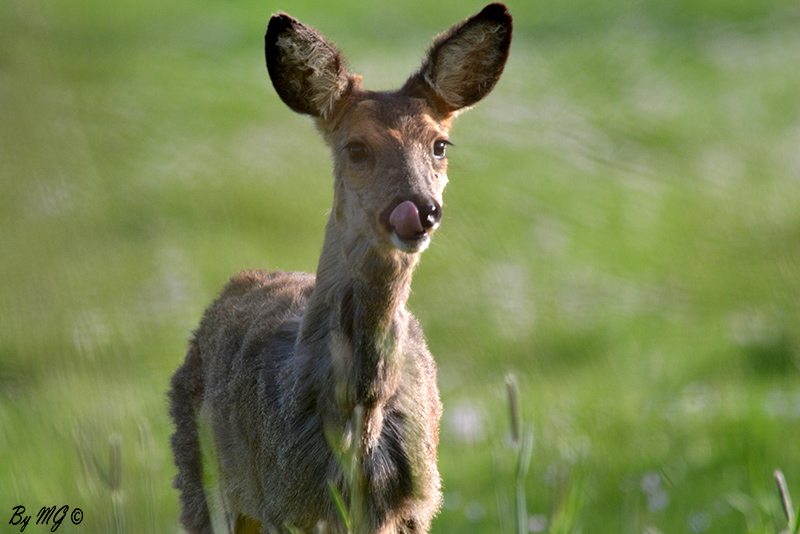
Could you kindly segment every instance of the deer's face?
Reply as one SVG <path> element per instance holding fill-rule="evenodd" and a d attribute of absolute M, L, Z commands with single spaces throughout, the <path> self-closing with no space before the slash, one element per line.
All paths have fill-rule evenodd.
<path fill-rule="evenodd" d="M 421 67 L 397 92 L 372 92 L 362 89 L 360 76 L 348 72 L 342 54 L 316 30 L 285 14 L 276 15 L 271 19 L 265 39 L 265 54 L 270 78 L 281 99 L 293 110 L 314 117 L 333 153 L 335 181 L 334 222 L 345 230 L 339 234 L 350 240 L 364 240 L 379 251 L 417 253 L 426 248 L 442 217 L 442 193 L 447 181 L 445 154 L 450 121 L 458 112 L 475 104 L 489 93 L 501 75 L 508 56 L 512 27 L 511 16 L 503 4 L 491 4 L 476 15 L 454 26 L 436 39 Z"/>
<path fill-rule="evenodd" d="M 438 120 L 424 99 L 385 93 L 364 92 L 356 96 L 338 128 L 326 136 L 333 152 L 335 180 L 334 214 L 337 224 L 343 224 L 360 239 L 366 239 L 375 247 L 385 250 L 397 250 L 407 253 L 418 253 L 426 248 L 442 217 L 442 194 L 447 182 L 446 169 L 447 165 L 446 152 L 449 120 Z"/>

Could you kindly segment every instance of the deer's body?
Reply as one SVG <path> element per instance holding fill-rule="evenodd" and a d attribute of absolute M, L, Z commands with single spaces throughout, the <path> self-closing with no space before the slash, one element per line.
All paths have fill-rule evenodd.
<path fill-rule="evenodd" d="M 190 532 L 212 532 L 203 485 L 197 417 L 202 412 L 211 426 L 226 518 L 235 532 L 284 532 L 287 524 L 309 533 L 322 521 L 330 534 L 344 531 L 328 486 L 330 482 L 346 497 L 356 490 L 363 496 L 363 515 L 357 532 L 392 534 L 427 532 L 442 499 L 436 457 L 441 406 L 436 385 L 436 369 L 417 322 L 406 308 L 413 268 L 441 218 L 441 196 L 446 182 L 444 148 L 454 112 L 478 101 L 490 91 L 503 69 L 511 36 L 511 20 L 504 6 L 494 4 L 437 40 L 422 68 L 397 92 L 377 93 L 360 89 L 360 77 L 348 73 L 338 52 L 313 29 L 283 14 L 272 18 L 266 37 L 267 64 L 275 89 L 291 109 L 315 117 L 320 131 L 334 154 L 334 201 L 316 274 L 250 271 L 235 276 L 205 314 L 182 365 L 172 378 L 171 413 L 177 427 L 171 443 L 179 471 L 175 484 L 181 491 L 183 526 Z M 341 457 L 347 450 L 356 452 L 358 474 L 356 483 L 344 474 Z M 363 416 L 363 423 L 357 430 L 355 413 Z"/>

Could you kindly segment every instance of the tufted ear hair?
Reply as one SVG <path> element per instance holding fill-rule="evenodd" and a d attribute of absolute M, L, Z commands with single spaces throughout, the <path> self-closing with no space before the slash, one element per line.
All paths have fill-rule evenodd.
<path fill-rule="evenodd" d="M 491 91 L 499 79 L 508 57 L 512 33 L 512 18 L 505 5 L 494 3 L 487 6 L 479 13 L 454 26 L 435 40 L 419 72 L 411 76 L 400 93 L 424 97 L 445 116 L 475 104 Z"/>
<path fill-rule="evenodd" d="M 265 52 L 267 67 L 273 86 L 285 104 L 295 111 L 324 119 L 330 119 L 338 105 L 360 81 L 360 77 L 348 73 L 344 59 L 340 52 L 315 29 L 284 13 L 279 13 L 270 19 L 265 39 Z"/>

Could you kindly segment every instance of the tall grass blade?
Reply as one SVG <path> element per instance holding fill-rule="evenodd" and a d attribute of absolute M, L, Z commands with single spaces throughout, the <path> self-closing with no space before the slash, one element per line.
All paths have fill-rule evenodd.
<path fill-rule="evenodd" d="M 354 409 L 352 418 L 353 432 L 353 441 L 350 450 L 348 479 L 350 490 L 350 529 L 354 532 L 363 532 L 365 523 L 364 518 L 365 512 L 366 482 L 364 477 L 362 465 L 364 418 L 364 407 L 358 404 Z"/>
<path fill-rule="evenodd" d="M 533 444 L 533 430 L 532 426 L 528 425 L 518 448 L 517 471 L 515 483 L 516 503 L 517 529 L 518 534 L 527 534 L 529 519 L 527 509 L 527 501 L 526 488 L 525 484 L 531 463 Z"/>
<path fill-rule="evenodd" d="M 519 405 L 519 388 L 515 375 L 509 374 L 505 377 L 510 411 L 512 440 L 515 446 L 520 443 L 522 426 Z"/>
<path fill-rule="evenodd" d="M 512 443 L 516 451 L 517 466 L 515 480 L 515 505 L 517 534 L 528 534 L 528 524 L 527 499 L 525 483 L 530 468 L 533 446 L 533 427 L 526 424 L 524 434 L 520 404 L 519 388 L 515 376 L 508 374 L 506 378 L 506 385 L 508 396 L 510 414 Z"/>
<path fill-rule="evenodd" d="M 585 471 L 583 466 L 577 465 L 567 473 L 565 480 L 565 486 L 563 495 L 553 515 L 552 524 L 549 531 L 552 534 L 576 534 L 581 532 L 581 513 L 584 507 L 585 493 L 584 489 L 585 485 Z"/>
<path fill-rule="evenodd" d="M 332 481 L 329 481 L 329 490 L 340 517 L 342 520 L 348 533 L 352 532 L 352 526 L 349 512 L 342 496 Z"/>
<path fill-rule="evenodd" d="M 800 521 L 798 521 L 798 516 L 795 512 L 785 477 L 780 469 L 776 469 L 773 474 L 776 480 L 781 499 L 782 506 L 788 523 L 789 532 L 792 534 L 798 534 L 800 531 Z"/>
<path fill-rule="evenodd" d="M 117 534 L 121 534 L 125 532 L 125 519 L 123 507 L 123 495 L 121 487 L 122 475 L 122 441 L 120 436 L 115 434 L 110 437 L 109 442 L 109 459 L 108 482 L 112 505 L 112 511 L 114 526 L 114 530 Z"/>

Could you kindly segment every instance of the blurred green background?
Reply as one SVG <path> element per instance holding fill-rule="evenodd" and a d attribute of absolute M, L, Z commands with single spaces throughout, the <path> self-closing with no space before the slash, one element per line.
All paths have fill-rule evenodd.
<path fill-rule="evenodd" d="M 530 532 L 690 533 L 777 533 L 785 525 L 771 471 L 781 467 L 798 498 L 800 489 L 800 4 L 781 0 L 509 1 L 516 30 L 509 63 L 496 91 L 454 125 L 444 223 L 416 273 L 410 307 L 421 321 L 438 364 L 445 411 L 439 456 L 446 498 L 433 532 L 512 533 L 514 454 L 503 377 L 512 372 L 520 384 L 523 417 L 534 427 L 533 461 L 526 483 Z M 19 532 L 9 523 L 13 507 L 71 506 L 84 510 L 82 525 L 61 524 L 60 532 L 178 532 L 165 391 L 200 315 L 232 273 L 251 267 L 314 271 L 331 198 L 330 157 L 309 120 L 290 112 L 273 92 L 263 64 L 262 39 L 269 14 L 282 9 L 316 27 L 339 44 L 369 89 L 395 88 L 416 68 L 433 35 L 483 7 L 479 2 L 352 2 L 189 0 L 3 0 L 0 11 L 0 531 Z"/>

